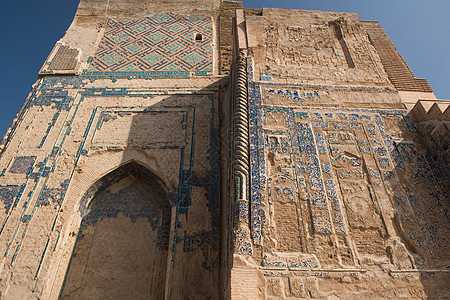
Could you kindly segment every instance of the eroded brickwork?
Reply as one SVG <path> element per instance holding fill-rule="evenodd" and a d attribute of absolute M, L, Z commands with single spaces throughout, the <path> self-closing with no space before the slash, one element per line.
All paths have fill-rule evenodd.
<path fill-rule="evenodd" d="M 240 197 L 235 197 L 235 252 L 233 262 L 232 281 L 238 282 L 242 272 L 256 271 L 255 278 L 264 278 L 264 282 L 254 281 L 260 290 L 252 299 L 337 298 L 341 299 L 370 298 L 448 298 L 448 196 L 448 180 L 445 144 L 448 129 L 446 123 L 414 124 L 398 93 L 398 78 L 403 75 L 413 77 L 410 71 L 396 70 L 396 75 L 386 68 L 385 56 L 399 56 L 394 47 L 380 54 L 378 46 L 355 14 L 271 9 L 263 9 L 261 14 L 243 13 L 245 28 L 237 39 L 240 53 L 246 55 L 248 88 L 250 181 L 248 205 L 243 205 Z M 245 300 L 245 290 L 237 289 Z"/>
<path fill-rule="evenodd" d="M 420 78 L 416 78 L 406 63 L 401 55 L 397 52 L 395 47 L 378 22 L 370 22 L 366 21 L 361 23 L 366 29 L 371 42 L 376 49 L 390 80 L 395 86 L 397 90 L 404 91 L 433 92 L 427 80 Z"/>
<path fill-rule="evenodd" d="M 169 298 L 216 299 L 220 296 L 219 265 L 220 221 L 219 104 L 228 101 L 227 83 L 215 77 L 218 51 L 213 42 L 217 37 L 218 3 L 181 1 L 178 5 L 159 12 L 153 7 L 135 12 L 134 7 L 150 4 L 145 1 L 128 2 L 110 1 L 104 11 L 97 11 L 97 1 L 82 1 L 75 21 L 49 57 L 33 90 L 2 143 L 0 194 L 3 204 L 0 252 L 5 256 L 1 276 L 2 298 L 11 299 L 129 299 Z"/>
<path fill-rule="evenodd" d="M 72 25 L 47 58 L 35 85 L 0 145 L 0 189 L 1 209 L 0 253 L 4 254 L 0 272 L 1 299 L 326 299 L 449 299 L 448 201 L 449 197 L 449 102 L 435 100 L 427 83 L 414 77 L 377 22 L 362 22 L 355 13 L 268 9 L 243 10 L 241 1 L 167 0 L 82 0 Z M 416 100 L 425 95 L 432 100 Z"/>
<path fill-rule="evenodd" d="M 233 35 L 234 21 L 236 9 L 242 8 L 242 2 L 238 1 L 222 1 L 221 3 L 219 20 L 220 18 L 220 33 L 219 31 L 220 39 L 220 74 L 229 74 L 232 63 L 233 55 Z"/>

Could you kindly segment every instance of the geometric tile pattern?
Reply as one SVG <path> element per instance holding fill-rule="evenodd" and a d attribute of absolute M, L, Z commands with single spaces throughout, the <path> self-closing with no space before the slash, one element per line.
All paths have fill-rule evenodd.
<path fill-rule="evenodd" d="M 57 52 L 55 56 L 50 63 L 49 68 L 49 70 L 73 70 L 76 68 L 77 62 L 78 50 L 74 49 L 73 49 L 68 46 L 61 45 Z"/>
<path fill-rule="evenodd" d="M 40 75 L 51 74 L 74 74 L 76 68 L 78 64 L 78 60 L 79 50 L 70 47 L 58 42 L 54 47 L 47 60 L 44 64 L 39 72 Z"/>
<path fill-rule="evenodd" d="M 29 157 L 16 157 L 10 169 L 11 174 L 12 173 L 21 174 L 26 174 L 30 171 L 32 171 L 32 169 L 31 169 L 34 164 L 36 157 L 32 156 L 27 156 Z"/>
<path fill-rule="evenodd" d="M 253 242 L 260 245 L 264 228 L 263 220 L 266 185 L 272 181 L 265 158 L 266 150 L 280 153 L 291 157 L 290 167 L 297 180 L 295 187 L 309 202 L 309 211 L 314 232 L 326 234 L 334 231 L 338 234 L 346 233 L 348 225 L 341 212 L 346 210 L 347 216 L 352 213 L 352 208 L 343 210 L 344 206 L 352 203 L 351 184 L 358 182 L 357 186 L 366 186 L 370 184 L 373 190 L 360 192 L 367 199 L 384 195 L 384 185 L 390 191 L 388 197 L 393 201 L 395 209 L 410 218 L 402 217 L 401 221 L 412 244 L 419 248 L 428 248 L 431 254 L 437 257 L 443 255 L 447 244 L 445 240 L 448 233 L 448 213 L 444 208 L 445 196 L 444 189 L 438 185 L 440 177 L 445 175 L 433 170 L 426 161 L 424 154 L 419 152 L 415 143 L 405 136 L 416 130 L 407 117 L 405 110 L 336 108 L 322 108 L 306 106 L 287 106 L 265 105 L 260 92 L 265 85 L 278 86 L 270 83 L 260 84 L 249 80 L 250 141 L 251 185 L 252 203 L 248 209 L 252 214 L 251 219 Z M 270 118 L 266 117 L 270 111 L 273 116 L 276 112 L 285 123 L 282 128 L 264 128 Z M 400 187 L 394 187 L 394 183 L 410 180 L 415 184 L 406 191 Z M 276 89 L 273 95 L 282 95 L 281 91 L 289 91 L 292 95 L 294 90 L 289 90 L 283 85 L 284 90 Z M 396 130 L 401 132 L 405 137 L 390 136 Z M 371 220 L 380 226 L 379 216 Z M 428 216 L 434 216 L 432 221 Z"/>
<path fill-rule="evenodd" d="M 70 181 L 69 179 L 65 179 L 61 184 L 59 188 L 50 188 L 46 186 L 43 188 L 36 204 L 37 207 L 50 205 L 51 203 L 61 205 L 64 199 L 67 189 L 69 185 Z"/>
<path fill-rule="evenodd" d="M 208 229 L 195 232 L 186 232 L 176 224 L 176 238 L 170 241 L 173 245 L 173 254 L 176 248 L 182 245 L 185 252 L 199 252 L 203 255 L 204 259 L 200 261 L 203 269 L 210 270 L 217 268 L 219 261 L 218 257 L 220 237 L 220 200 L 219 137 L 218 126 L 214 106 L 217 100 L 209 93 L 212 109 L 208 110 L 211 115 L 209 131 L 209 147 L 205 154 L 210 167 L 199 175 L 193 170 L 190 176 L 184 180 L 188 166 L 193 166 L 195 160 L 193 155 L 194 143 L 191 144 L 191 149 L 186 157 L 182 156 L 179 182 L 189 184 L 195 187 L 202 187 L 205 192 L 207 210 L 211 214 Z M 42 83 L 39 87 L 34 89 L 32 94 L 23 113 L 19 113 L 17 124 L 13 125 L 13 131 L 23 119 L 30 107 L 44 107 L 48 109 L 57 110 L 48 128 L 55 126 L 58 117 L 73 107 L 74 98 L 68 95 L 70 90 L 77 90 L 82 99 L 99 96 L 104 97 L 132 97 L 138 95 L 142 97 L 152 97 L 155 93 L 144 94 L 136 93 L 134 89 L 122 88 L 85 88 L 86 82 L 82 76 L 49 76 L 43 78 Z M 65 198 L 70 179 L 49 185 L 47 178 L 52 178 L 61 154 L 72 128 L 63 129 L 61 134 L 64 138 L 55 142 L 54 146 L 48 148 L 49 151 L 43 161 L 33 161 L 26 173 L 28 179 L 34 179 L 35 183 L 44 181 L 43 185 L 35 188 L 34 191 L 39 195 L 35 203 L 26 201 L 22 204 L 25 209 L 31 206 L 38 208 L 60 206 Z M 4 185 L 0 187 L 0 198 L 7 213 L 19 205 L 22 193 L 27 185 L 15 186 Z M 178 218 L 180 213 L 184 214 L 190 202 L 180 187 L 171 187 L 176 192 L 172 202 L 176 209 Z M 157 246 L 167 249 L 169 240 L 170 228 L 170 222 L 158 229 Z M 16 162 L 11 163 L 11 167 L 3 171 L 12 171 L 18 168 L 23 173 L 28 163 L 27 157 L 18 157 Z M 133 218 L 142 214 L 147 214 L 147 210 L 130 207 L 120 206 L 121 211 Z M 16 229 L 31 221 L 36 210 L 22 216 L 20 225 Z M 24 238 L 17 234 L 10 243 L 21 243 Z M 86 197 L 83 197 L 80 212 L 87 208 Z M 72 122 L 77 115 L 75 110 L 71 121 L 69 116 L 67 125 Z M 94 120 L 90 120 L 85 130 L 90 130 Z M 84 137 L 80 149 L 84 150 L 84 146 L 88 137 Z M 49 128 L 43 135 L 43 143 L 49 134 Z M 90 198 L 96 195 L 91 189 L 87 193 Z M 46 257 L 47 247 L 42 254 L 42 259 Z M 211 38 L 204 34 L 203 41 Z M 81 156 L 82 151 L 78 151 L 77 160 Z M 153 71 L 141 71 L 150 75 Z M 5 141 L 9 142 L 10 136 L 6 136 Z M 189 93 L 179 95 L 191 97 Z M 109 211 L 114 215 L 117 210 Z M 7 249 L 6 254 L 14 248 Z M 133 206 L 139 202 L 132 202 Z M 167 221 L 171 218 L 162 218 Z M 191 130 L 195 131 L 193 124 Z M 190 147 L 186 145 L 183 150 Z M 120 202 L 127 200 L 121 198 Z M 28 184 L 34 184 L 27 180 Z M 27 193 L 28 197 L 33 194 Z M 125 72 L 131 74 L 135 72 Z"/>
<path fill-rule="evenodd" d="M 20 186 L 11 186 L 7 185 L 9 186 L 0 186 L 0 198 L 4 205 L 7 214 L 9 212 L 11 208 L 12 207 L 16 207 L 19 200 L 25 187 L 24 185 Z"/>
<path fill-rule="evenodd" d="M 104 176 L 91 186 L 85 193 L 80 201 L 78 210 L 83 218 L 81 229 L 85 229 L 87 226 L 96 225 L 98 221 L 106 218 L 117 217 L 118 212 L 122 212 L 129 217 L 134 224 L 138 218 L 147 218 L 154 230 L 158 229 L 157 242 L 157 246 L 166 250 L 168 249 L 168 243 L 170 227 L 170 206 L 169 199 L 165 198 L 163 190 L 156 175 L 142 165 L 133 162 L 128 163 Z M 140 190 L 135 188 L 125 188 L 114 193 L 109 193 L 105 192 L 106 189 L 131 175 L 138 179 L 133 185 L 147 187 Z"/>
<path fill-rule="evenodd" d="M 172 13 L 168 13 L 137 20 L 109 20 L 107 29 L 86 73 L 97 72 L 142 72 L 155 71 L 159 72 L 178 71 L 212 72 L 212 21 L 211 17 L 199 14 L 185 16 Z M 196 37 L 201 34 L 201 40 L 197 41 Z"/>

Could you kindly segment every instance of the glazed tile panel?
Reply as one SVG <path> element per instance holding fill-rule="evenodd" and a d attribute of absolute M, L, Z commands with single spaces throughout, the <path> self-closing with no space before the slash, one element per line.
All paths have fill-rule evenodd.
<path fill-rule="evenodd" d="M 443 206 L 445 188 L 438 185 L 440 178 L 439 172 L 433 172 L 427 163 L 425 152 L 416 136 L 416 129 L 404 110 L 362 109 L 304 106 L 288 106 L 265 105 L 261 93 L 265 86 L 277 87 L 276 84 L 249 82 L 251 155 L 252 193 L 251 214 L 253 244 L 262 244 L 265 234 L 274 234 L 278 239 L 277 252 L 303 248 L 283 241 L 291 241 L 292 229 L 282 227 L 289 223 L 284 222 L 282 208 L 299 203 L 302 214 L 299 231 L 310 230 L 315 234 L 350 234 L 357 245 L 359 253 L 370 253 L 384 256 L 385 250 L 380 233 L 388 229 L 383 224 L 380 208 L 392 202 L 395 210 L 400 213 L 405 235 L 418 252 L 441 258 L 445 256 L 448 217 L 447 211 Z M 284 88 L 269 93 L 268 97 L 279 97 L 284 99 L 286 94 L 294 95 L 295 91 Z M 271 231 L 264 222 L 275 222 L 284 235 Z M 312 96 L 321 97 L 321 90 L 311 92 Z M 404 189 L 401 183 L 406 183 L 411 187 Z M 362 227 L 367 234 L 359 235 Z M 277 211 L 277 203 L 284 203 Z"/>
<path fill-rule="evenodd" d="M 170 13 L 137 20 L 108 20 L 108 26 L 97 50 L 86 73 L 97 72 L 162 72 L 173 71 L 212 72 L 212 18 L 205 15 L 195 14 L 186 16 Z"/>
<path fill-rule="evenodd" d="M 23 157 L 16 157 L 10 169 L 11 174 L 12 173 L 21 174 L 27 174 L 30 170 L 34 164 L 36 157 L 32 156 L 27 156 Z"/>

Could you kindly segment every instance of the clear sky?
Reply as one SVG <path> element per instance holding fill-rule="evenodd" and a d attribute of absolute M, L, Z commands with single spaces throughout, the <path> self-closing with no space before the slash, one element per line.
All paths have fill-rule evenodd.
<path fill-rule="evenodd" d="M 244 0 L 244 7 L 249 8 L 274 7 L 283 8 L 357 12 L 362 20 L 378 20 L 385 30 L 414 73 L 416 77 L 428 79 L 437 97 L 441 99 L 450 99 L 450 0 L 313 0 L 309 1 L 297 0 Z M 57 40 L 62 37 L 72 21 L 79 0 L 1 0 L 0 9 L 0 36 L 2 40 L 0 51 L 0 99 L 1 103 L 0 116 L 0 137 L 5 133 L 15 115 L 31 90 L 31 85 L 36 81 L 38 72 Z"/>

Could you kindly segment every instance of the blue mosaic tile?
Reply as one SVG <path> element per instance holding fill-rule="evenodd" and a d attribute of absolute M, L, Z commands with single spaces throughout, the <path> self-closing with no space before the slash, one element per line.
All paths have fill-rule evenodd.
<path fill-rule="evenodd" d="M 326 164 L 322 164 L 322 168 L 323 172 L 324 172 L 331 175 L 332 173 L 331 164 L 329 163 L 324 163 Z"/>
<path fill-rule="evenodd" d="M 430 190 L 413 197 L 396 196 L 395 204 L 407 206 L 408 200 L 414 209 L 420 226 L 409 226 L 411 220 L 403 218 L 401 222 L 407 225 L 407 234 L 414 243 L 420 247 L 430 244 L 432 255 L 439 255 L 437 237 L 442 229 L 439 224 L 432 222 L 425 224 L 421 221 L 421 215 L 437 216 L 445 223 L 447 211 L 443 210 L 442 199 L 446 192 L 445 188 L 437 188 L 438 182 L 448 182 L 446 173 L 439 170 L 437 164 L 446 165 L 441 160 L 437 163 L 433 161 L 442 156 L 431 151 L 425 155 L 417 155 L 414 144 L 404 138 L 393 138 L 384 126 L 389 118 L 389 123 L 411 131 L 417 130 L 416 126 L 405 117 L 405 110 L 328 107 L 311 107 L 303 106 L 287 107 L 272 105 L 264 106 L 260 94 L 261 85 L 265 87 L 265 97 L 279 97 L 300 102 L 301 95 L 296 87 L 315 89 L 327 89 L 365 91 L 383 91 L 383 89 L 372 87 L 327 86 L 323 85 L 291 84 L 287 88 L 285 83 L 264 82 L 256 83 L 249 79 L 249 89 L 251 176 L 251 188 L 252 202 L 251 219 L 255 226 L 250 228 L 260 237 L 261 229 L 259 220 L 255 214 L 262 216 L 262 210 L 257 209 L 264 205 L 264 198 L 260 191 L 264 191 L 267 179 L 263 163 L 265 150 L 278 151 L 280 142 L 260 141 L 261 136 L 269 136 L 268 129 L 264 131 L 260 128 L 263 122 L 260 116 L 265 109 L 277 110 L 294 115 L 297 123 L 288 121 L 287 129 L 283 130 L 278 129 L 274 135 L 290 135 L 291 139 L 290 149 L 297 178 L 298 188 L 304 200 L 309 200 L 311 204 L 313 228 L 315 232 L 331 233 L 333 223 L 337 233 L 346 231 L 344 216 L 340 211 L 339 193 L 330 177 L 334 169 L 325 158 L 328 151 L 333 158 L 340 154 L 343 145 L 351 145 L 361 153 L 362 159 L 357 159 L 350 156 L 344 158 L 353 170 L 342 170 L 337 173 L 339 178 L 366 179 L 367 175 L 371 176 L 375 184 L 381 187 L 383 183 L 390 189 L 394 186 L 391 181 L 395 182 L 406 167 L 414 171 L 410 177 L 419 188 Z M 368 168 L 368 175 L 361 169 L 362 163 L 370 154 L 377 161 L 376 167 Z M 336 132 L 335 136 L 326 136 L 327 147 L 323 147 L 320 134 L 324 131 L 330 132 L 333 126 Z M 340 134 L 351 131 L 357 132 L 346 136 Z M 275 189 L 268 194 L 284 191 Z M 331 121 L 327 126 L 323 120 Z M 435 213 L 436 208 L 444 212 Z M 439 244 L 449 244 L 442 240 Z M 330 206 L 331 212 L 324 208 Z M 395 173 L 392 168 L 398 169 Z"/>
<path fill-rule="evenodd" d="M 60 88 L 49 89 L 48 90 L 42 89 L 39 95 L 31 100 L 30 105 L 33 106 L 50 106 L 54 109 L 58 110 L 60 112 L 64 110 L 68 111 L 70 108 L 73 101 L 73 98 L 69 96 L 68 91 Z M 52 119 L 52 124 L 58 118 L 54 116 Z"/>
<path fill-rule="evenodd" d="M 32 97 L 27 105 L 30 106 L 49 106 L 56 111 L 52 118 L 51 123 L 49 124 L 41 141 L 37 148 L 42 148 L 51 130 L 56 124 L 60 115 L 64 111 L 69 111 L 72 106 L 74 99 L 70 97 L 68 91 L 63 89 L 62 87 L 54 88 L 51 84 L 60 85 L 68 85 L 73 86 L 71 80 L 67 79 L 68 82 L 64 83 L 66 79 L 62 78 L 58 80 L 50 80 L 46 78 L 42 81 L 42 85 L 38 93 Z M 77 82 L 73 84 L 77 86 L 81 83 Z"/>
<path fill-rule="evenodd" d="M 308 119 L 309 117 L 309 113 L 307 112 L 295 112 L 295 116 L 301 119 Z"/>
<path fill-rule="evenodd" d="M 199 14 L 186 16 L 173 13 L 162 14 L 160 19 L 154 17 L 135 20 L 123 21 L 109 20 L 106 31 L 85 75 L 91 76 L 114 75 L 120 77 L 120 73 L 114 74 L 109 72 L 132 72 L 136 75 L 146 75 L 138 72 L 212 72 L 212 19 L 208 16 Z M 201 40 L 196 40 L 197 34 L 201 34 Z M 157 77 L 164 74 L 152 73 Z"/>
<path fill-rule="evenodd" d="M 21 220 L 23 224 L 24 223 L 29 223 L 31 221 L 32 215 L 23 215 Z"/>
<path fill-rule="evenodd" d="M 390 162 L 388 158 L 379 158 L 378 161 L 380 165 L 381 168 L 389 168 L 391 166 Z"/>
<path fill-rule="evenodd" d="M 248 222 L 249 218 L 249 206 L 248 202 L 238 202 L 234 204 L 235 209 L 234 213 L 235 219 L 235 223 L 242 222 Z"/>
<path fill-rule="evenodd" d="M 12 207 L 16 207 L 24 190 L 26 185 L 19 186 L 13 185 L 15 186 L 0 186 L 0 197 L 4 204 L 4 206 L 6 213 L 10 213 L 9 212 Z"/>
<path fill-rule="evenodd" d="M 269 149 L 272 153 L 285 154 L 289 154 L 290 152 L 290 145 L 289 138 L 285 136 L 266 136 L 266 142 Z"/>
<path fill-rule="evenodd" d="M 238 254 L 251 255 L 253 254 L 253 249 L 252 244 L 248 241 L 250 241 L 250 233 L 245 230 L 246 229 L 240 228 L 235 232 L 235 244 L 236 242 L 235 248 Z"/>
<path fill-rule="evenodd" d="M 21 157 L 17 157 L 15 158 L 13 163 L 10 168 L 10 172 L 12 173 L 19 174 L 27 174 L 31 172 L 33 168 L 34 163 L 37 157 L 33 156 L 23 156 Z"/>
<path fill-rule="evenodd" d="M 46 186 L 42 189 L 41 193 L 38 198 L 37 204 L 36 207 L 49 205 L 53 203 L 57 205 L 61 205 L 64 199 L 70 180 L 68 179 L 62 182 L 59 188 L 49 188 Z"/>
<path fill-rule="evenodd" d="M 94 225 L 100 220 L 104 218 L 114 218 L 121 212 L 131 219 L 133 223 L 139 218 L 146 218 L 149 222 L 154 230 L 158 230 L 157 235 L 157 245 L 163 249 L 167 249 L 170 229 L 170 205 L 169 201 L 161 203 L 159 199 L 164 198 L 165 193 L 160 185 L 157 177 L 149 170 L 136 163 L 128 163 L 105 176 L 92 185 L 85 193 L 80 201 L 78 210 L 83 218 L 81 229 Z M 131 174 L 152 187 L 152 192 L 141 190 L 137 182 L 115 193 L 105 190 L 110 186 L 119 181 L 125 178 Z M 160 220 L 160 213 L 163 213 Z"/>
<path fill-rule="evenodd" d="M 206 191 L 205 195 L 207 200 L 207 206 L 211 216 L 211 226 L 210 237 L 208 241 L 211 251 L 219 251 L 220 229 L 220 165 L 219 156 L 220 148 L 219 133 L 214 122 L 214 115 L 211 115 L 209 133 L 209 146 L 206 157 L 209 163 L 209 169 L 201 178 L 190 168 L 184 171 L 183 166 L 185 158 L 185 148 L 182 149 L 180 171 L 180 181 L 179 185 L 174 192 L 174 203 L 177 207 L 177 214 L 187 214 L 189 206 L 191 205 L 191 195 L 192 187 L 201 187 Z M 191 143 L 191 155 L 188 166 L 192 166 L 192 159 L 195 148 L 195 143 Z M 214 98 L 210 96 L 212 107 L 211 112 L 214 112 Z"/>
<path fill-rule="evenodd" d="M 52 148 L 52 153 L 51 151 L 50 157 L 54 158 L 55 157 L 60 153 L 60 147 L 55 146 L 55 147 Z"/>
<path fill-rule="evenodd" d="M 85 84 L 82 77 L 78 76 L 48 76 L 43 78 L 42 83 L 40 87 L 41 90 L 51 89 L 55 89 L 58 90 L 61 88 L 70 88 L 77 89 L 83 87 Z"/>
<path fill-rule="evenodd" d="M 198 248 L 200 249 L 204 258 L 201 264 L 202 268 L 209 271 L 218 267 L 220 262 L 217 254 L 212 258 L 209 247 L 214 243 L 211 241 L 212 237 L 210 231 L 205 231 L 191 235 L 185 235 L 183 239 L 183 252 L 192 252 Z"/>
<path fill-rule="evenodd" d="M 393 171 L 388 171 L 384 172 L 384 179 L 387 180 L 388 180 L 394 177 L 395 175 Z"/>
<path fill-rule="evenodd" d="M 82 229 L 86 226 L 95 225 L 100 220 L 104 218 L 116 218 L 119 212 L 130 218 L 133 223 L 139 218 L 147 218 L 154 231 L 156 230 L 159 224 L 159 210 L 156 200 L 149 196 L 146 192 L 142 191 L 135 182 L 127 187 L 117 192 L 113 193 L 108 190 L 101 192 L 95 196 L 90 205 L 89 210 L 83 218 Z"/>
<path fill-rule="evenodd" d="M 311 101 L 318 102 L 321 96 L 327 95 L 328 93 L 316 90 L 311 91 L 307 91 L 292 89 L 274 89 L 270 88 L 265 90 L 267 95 L 277 95 L 287 99 L 291 99 L 295 102 L 303 103 L 307 101 Z M 271 81 L 271 77 L 261 76 L 261 81 Z"/>
<path fill-rule="evenodd" d="M 376 130 L 376 126 L 373 124 L 367 124 L 367 127 L 369 135 L 374 136 L 378 135 L 378 131 Z"/>
<path fill-rule="evenodd" d="M 288 267 L 293 268 L 297 268 L 314 269 L 319 267 L 318 261 L 315 259 L 302 259 L 296 260 L 288 259 L 287 264 Z"/>

